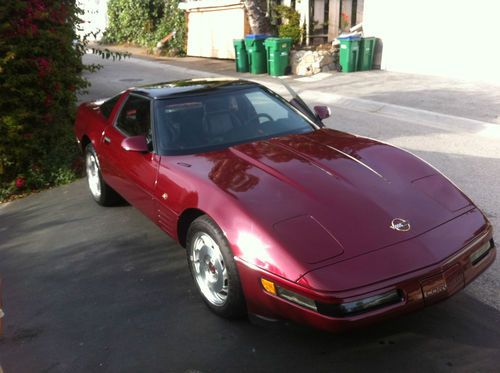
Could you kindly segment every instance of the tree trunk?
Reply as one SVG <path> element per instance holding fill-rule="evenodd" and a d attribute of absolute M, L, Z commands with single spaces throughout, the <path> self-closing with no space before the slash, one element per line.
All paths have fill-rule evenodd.
<path fill-rule="evenodd" d="M 267 0 L 244 0 L 244 2 L 248 17 L 250 27 L 253 34 L 267 34 L 271 32 L 271 27 L 270 20 L 268 16 L 266 16 L 267 10 Z"/>

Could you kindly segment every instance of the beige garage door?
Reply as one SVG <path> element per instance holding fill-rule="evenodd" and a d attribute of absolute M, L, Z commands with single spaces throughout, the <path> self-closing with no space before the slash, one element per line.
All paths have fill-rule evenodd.
<path fill-rule="evenodd" d="M 196 11 L 190 11 L 188 14 L 188 37 L 187 54 L 191 56 L 197 56 L 230 59 L 235 59 L 233 43 L 233 39 L 239 39 L 244 38 L 248 28 L 243 7 L 242 6 L 227 8 L 204 9 Z"/>

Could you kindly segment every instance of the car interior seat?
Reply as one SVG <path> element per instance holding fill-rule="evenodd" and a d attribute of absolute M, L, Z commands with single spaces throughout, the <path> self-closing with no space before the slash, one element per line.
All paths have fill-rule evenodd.
<path fill-rule="evenodd" d="M 217 97 L 206 101 L 204 107 L 204 112 L 202 124 L 204 133 L 209 141 L 220 141 L 224 139 L 224 135 L 230 132 L 237 127 L 241 127 L 241 122 L 233 110 L 232 111 L 228 97 Z"/>

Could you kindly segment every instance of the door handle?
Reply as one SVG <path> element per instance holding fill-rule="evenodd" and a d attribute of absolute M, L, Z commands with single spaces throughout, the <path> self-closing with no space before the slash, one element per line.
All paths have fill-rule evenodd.
<path fill-rule="evenodd" d="M 105 136 L 104 136 L 103 140 L 104 142 L 109 144 L 110 142 L 111 144 L 111 139 L 109 137 Z"/>

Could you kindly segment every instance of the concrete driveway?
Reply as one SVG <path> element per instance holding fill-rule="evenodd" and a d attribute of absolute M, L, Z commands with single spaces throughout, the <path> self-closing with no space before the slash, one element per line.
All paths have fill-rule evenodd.
<path fill-rule="evenodd" d="M 416 313 L 365 329 L 339 335 L 333 335 L 285 323 L 255 324 L 245 320 L 234 322 L 223 320 L 210 313 L 196 293 L 189 274 L 184 251 L 135 209 L 126 205 L 106 209 L 96 205 L 87 193 L 84 180 L 0 206 L 0 274 L 4 281 L 5 335 L 0 341 L 0 366 L 7 372 L 184 372 L 188 371 L 217 372 L 374 371 L 497 371 L 500 364 L 500 274 L 498 262 L 471 286 L 445 302 Z M 335 106 L 334 115 L 327 125 L 391 142 L 409 149 L 438 167 L 476 200 L 494 222 L 496 232 L 500 232 L 497 176 L 500 170 L 498 139 L 484 134 L 479 127 L 468 131 L 451 129 L 442 123 L 406 121 L 397 116 L 383 115 L 345 106 Z M 194 71 L 132 60 L 115 64 L 106 62 L 106 68 L 91 78 L 95 83 L 89 96 L 100 97 L 109 95 L 133 83 L 121 79 L 140 79 L 141 83 L 202 75 Z M 310 102 L 320 101 L 316 96 Z"/>

